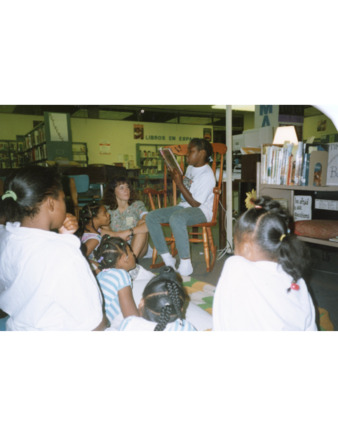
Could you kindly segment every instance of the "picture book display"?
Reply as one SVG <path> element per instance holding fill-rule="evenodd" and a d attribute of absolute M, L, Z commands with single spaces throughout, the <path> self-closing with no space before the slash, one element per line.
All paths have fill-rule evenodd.
<path fill-rule="evenodd" d="M 174 169 L 178 170 L 180 174 L 183 174 L 182 170 L 179 165 L 171 149 L 167 148 L 160 148 L 159 150 L 161 155 L 163 158 L 166 165 L 169 170 L 169 171 L 173 171 Z"/>
<path fill-rule="evenodd" d="M 310 158 L 309 173 L 309 186 L 325 186 L 326 184 L 327 171 L 328 157 L 328 152 L 324 151 L 318 151 L 320 150 L 311 152 Z"/>

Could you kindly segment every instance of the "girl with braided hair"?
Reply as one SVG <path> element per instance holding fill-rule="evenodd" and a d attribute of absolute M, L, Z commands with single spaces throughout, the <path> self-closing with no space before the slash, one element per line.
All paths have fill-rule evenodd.
<path fill-rule="evenodd" d="M 79 223 L 79 230 L 77 234 L 80 236 L 83 247 L 83 251 L 86 257 L 90 260 L 94 260 L 94 251 L 100 243 L 101 239 L 101 227 L 109 225 L 110 221 L 110 216 L 105 207 L 105 206 L 95 202 L 91 202 L 86 205 L 80 210 Z"/>
<path fill-rule="evenodd" d="M 195 327 L 188 321 L 184 319 L 184 310 L 188 302 L 188 297 L 173 268 L 169 266 L 166 266 L 161 269 L 160 274 L 149 281 L 144 290 L 138 309 L 140 317 L 133 315 L 124 319 L 119 330 L 128 330 L 177 331 L 196 331 Z"/>
<path fill-rule="evenodd" d="M 94 253 L 95 258 L 97 259 L 99 272 L 97 278 L 104 297 L 105 313 L 111 325 L 111 330 L 117 330 L 124 317 L 131 315 L 139 315 L 132 293 L 132 280 L 129 271 L 135 269 L 136 264 L 136 260 L 131 248 L 128 243 L 121 238 L 108 235 L 104 235 L 99 246 Z"/>
<path fill-rule="evenodd" d="M 216 288 L 213 306 L 213 330 L 317 330 L 314 306 L 303 277 L 310 265 L 310 256 L 308 248 L 290 230 L 292 218 L 286 209 L 273 199 L 264 196 L 254 201 L 253 206 L 240 217 L 236 225 L 234 238 L 235 250 L 235 255 L 227 259 Z"/>

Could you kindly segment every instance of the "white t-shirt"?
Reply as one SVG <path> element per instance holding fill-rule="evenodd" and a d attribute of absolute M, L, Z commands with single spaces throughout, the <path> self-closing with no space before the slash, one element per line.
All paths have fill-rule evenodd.
<path fill-rule="evenodd" d="M 157 324 L 156 322 L 149 321 L 141 317 L 131 316 L 124 319 L 119 329 L 121 331 L 153 331 Z M 177 319 L 177 320 L 171 323 L 168 323 L 164 331 L 197 331 L 192 324 L 186 320 Z"/>
<path fill-rule="evenodd" d="M 101 292 L 86 260 L 80 250 L 80 241 L 76 236 L 69 234 L 61 234 L 34 228 L 20 227 L 20 223 L 7 223 L 5 231 L 0 232 L 0 308 L 10 315 L 6 325 L 6 330 L 93 330 L 101 323 L 103 316 Z"/>
<path fill-rule="evenodd" d="M 212 217 L 212 212 L 214 196 L 213 192 L 216 182 L 214 174 L 211 167 L 207 164 L 203 165 L 205 166 L 200 167 L 188 166 L 185 175 L 184 180 L 184 184 L 190 192 L 193 198 L 201 204 L 199 207 L 206 216 L 207 221 L 211 221 Z M 181 201 L 178 205 L 182 207 L 186 208 L 191 206 L 184 198 L 181 194 Z"/>
<path fill-rule="evenodd" d="M 231 256 L 226 261 L 216 288 L 213 304 L 213 330 L 267 330 L 272 331 L 289 330 L 294 331 L 317 330 L 315 322 L 315 311 L 313 303 L 304 280 L 300 279 L 297 283 L 301 289 L 287 292 L 293 279 L 277 263 L 266 261 L 252 262 L 240 256 Z"/>

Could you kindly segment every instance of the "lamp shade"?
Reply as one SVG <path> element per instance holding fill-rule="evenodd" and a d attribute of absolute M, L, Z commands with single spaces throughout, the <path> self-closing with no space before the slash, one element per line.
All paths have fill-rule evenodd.
<path fill-rule="evenodd" d="M 296 145 L 297 143 L 298 145 L 298 140 L 295 128 L 294 126 L 283 126 L 277 128 L 274 136 L 273 143 L 274 144 L 283 144 L 286 142 L 292 143 Z"/>

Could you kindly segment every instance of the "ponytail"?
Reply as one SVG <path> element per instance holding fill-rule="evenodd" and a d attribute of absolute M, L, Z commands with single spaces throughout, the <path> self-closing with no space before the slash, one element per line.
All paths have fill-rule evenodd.
<path fill-rule="evenodd" d="M 62 188 L 61 175 L 56 167 L 27 166 L 20 169 L 12 173 L 6 178 L 4 186 L 5 192 L 0 201 L 0 216 L 5 217 L 5 220 L 10 222 L 21 221 L 24 217 L 28 216 L 32 217 L 38 213 L 41 203 L 49 196 L 57 199 Z"/>
<path fill-rule="evenodd" d="M 310 252 L 307 246 L 291 232 L 292 218 L 288 211 L 280 205 L 280 203 L 267 196 L 263 196 L 255 200 L 255 207 L 251 208 L 240 217 L 236 225 L 236 236 L 239 242 L 244 234 L 251 233 L 253 238 L 256 243 L 267 256 L 270 260 L 275 260 L 283 269 L 287 273 L 292 277 L 293 282 L 297 282 L 301 278 L 302 278 L 310 266 Z"/>

